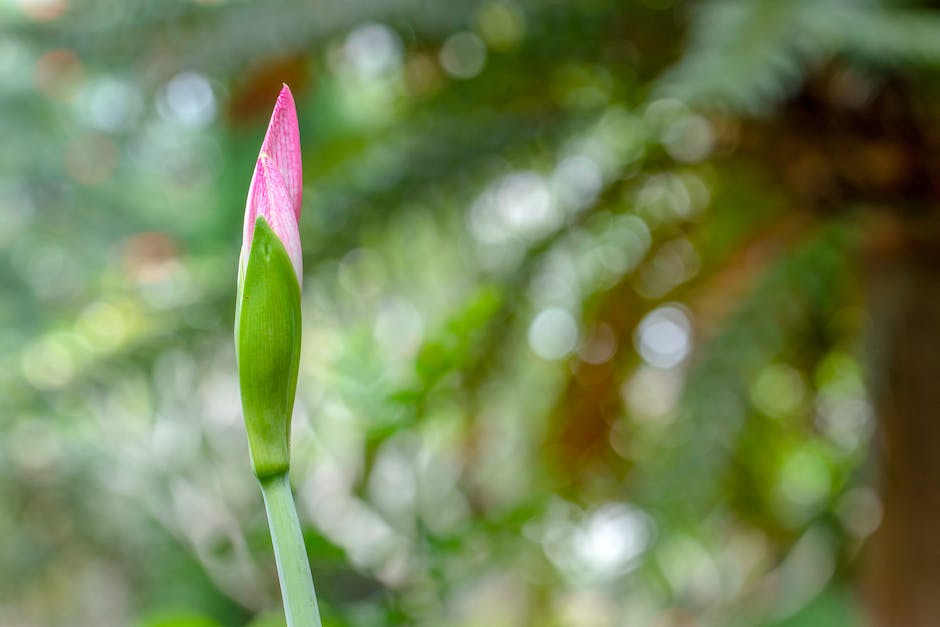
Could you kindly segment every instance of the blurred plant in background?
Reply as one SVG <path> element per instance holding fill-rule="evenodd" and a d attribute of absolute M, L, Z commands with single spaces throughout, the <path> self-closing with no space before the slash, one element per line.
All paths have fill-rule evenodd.
<path fill-rule="evenodd" d="M 916 265 L 932 247 L 935 156 L 940 16 L 915 2 L 734 0 L 383 2 L 10 0 L 0 6 L 0 431 L 0 625 L 281 625 L 271 547 L 247 457 L 230 332 L 240 214 L 268 107 L 284 81 L 295 89 L 304 145 L 304 344 L 294 425 L 294 481 L 326 624 L 633 626 L 855 625 L 860 620 L 859 549 L 886 513 L 867 464 L 881 389 L 898 391 L 891 364 L 906 363 L 930 381 L 930 358 L 905 360 L 894 331 L 913 319 L 911 347 L 930 346 L 932 318 L 897 314 L 934 311 L 936 276 Z M 903 550 L 888 552 L 882 589 L 911 587 Z M 857 259 L 877 262 L 866 306 Z M 862 355 L 871 363 L 874 397 L 865 392 Z M 927 530 L 934 519 L 928 505 L 913 513 Z"/>

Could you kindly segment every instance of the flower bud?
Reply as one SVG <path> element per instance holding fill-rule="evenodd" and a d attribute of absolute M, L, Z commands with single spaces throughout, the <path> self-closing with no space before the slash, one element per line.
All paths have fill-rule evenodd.
<path fill-rule="evenodd" d="M 286 85 L 278 99 L 250 185 L 245 214 L 244 238 L 239 262 L 235 322 L 235 340 L 242 404 L 252 463 L 256 475 L 262 479 L 286 473 L 290 462 L 290 427 L 296 388 L 301 342 L 300 283 L 302 276 L 302 261 L 299 230 L 301 180 L 299 136 L 293 100 Z"/>

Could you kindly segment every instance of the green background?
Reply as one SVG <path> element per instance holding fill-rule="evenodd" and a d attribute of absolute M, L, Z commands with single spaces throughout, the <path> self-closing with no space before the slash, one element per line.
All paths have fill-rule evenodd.
<path fill-rule="evenodd" d="M 849 626 L 863 615 L 862 546 L 882 515 L 870 453 L 876 413 L 866 391 L 866 306 L 859 262 L 870 219 L 891 203 L 919 158 L 909 144 L 932 128 L 940 49 L 940 15 L 916 2 L 598 0 L 159 2 L 100 0 L 5 0 L 0 15 L 0 626 L 162 626 L 281 625 L 273 555 L 241 419 L 232 336 L 236 272 L 247 187 L 274 98 L 285 81 L 296 96 L 303 150 L 303 347 L 294 420 L 292 478 L 326 625 L 592 626 Z M 896 99 L 921 118 L 889 113 Z"/>

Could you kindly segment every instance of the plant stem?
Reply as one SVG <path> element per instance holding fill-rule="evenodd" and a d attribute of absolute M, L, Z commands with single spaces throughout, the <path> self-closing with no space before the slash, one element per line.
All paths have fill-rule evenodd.
<path fill-rule="evenodd" d="M 260 482 L 269 524 L 275 555 L 286 619 L 288 627 L 321 627 L 316 597 L 304 541 L 287 473 L 263 479 Z"/>

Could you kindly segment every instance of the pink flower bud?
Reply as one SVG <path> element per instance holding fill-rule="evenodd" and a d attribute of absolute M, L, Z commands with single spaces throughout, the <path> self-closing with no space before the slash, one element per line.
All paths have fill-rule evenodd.
<path fill-rule="evenodd" d="M 242 267 L 249 254 L 256 221 L 259 216 L 264 218 L 281 241 L 287 251 L 300 283 L 302 275 L 302 255 L 298 225 L 301 210 L 302 190 L 302 173 L 298 123 L 294 101 L 289 88 L 285 85 L 279 95 L 267 130 L 251 181 L 246 205 L 241 260 Z"/>

